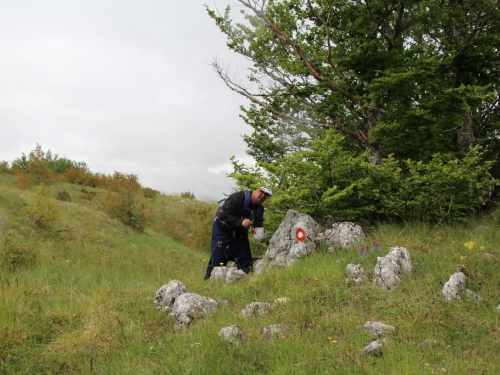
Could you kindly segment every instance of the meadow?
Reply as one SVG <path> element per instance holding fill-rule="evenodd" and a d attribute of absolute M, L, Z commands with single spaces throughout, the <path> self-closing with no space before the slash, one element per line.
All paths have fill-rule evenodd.
<path fill-rule="evenodd" d="M 189 198 L 160 195 L 149 198 L 153 217 L 141 233 L 106 215 L 101 203 L 107 190 L 59 182 L 46 184 L 46 202 L 57 215 L 49 226 L 38 227 L 31 216 L 40 196 L 35 186 L 20 188 L 15 185 L 16 176 L 0 173 L 0 246 L 1 265 L 0 288 L 0 374 L 373 374 L 500 374 L 500 272 L 500 211 L 494 207 L 489 212 L 461 223 L 433 225 L 421 223 L 377 224 L 365 228 L 369 250 L 360 255 L 357 247 L 331 253 L 323 249 L 288 268 L 271 269 L 260 275 L 251 274 L 246 281 L 228 285 L 215 281 L 202 281 L 209 252 L 210 225 L 215 205 Z M 190 329 L 174 331 L 172 317 L 156 310 L 153 300 L 157 289 L 174 279 L 181 280 L 191 292 L 228 301 L 220 310 L 196 321 Z M 370 283 L 377 256 L 385 256 L 392 246 L 406 246 L 412 258 L 413 270 L 395 290 L 388 292 Z M 483 298 L 481 302 L 465 296 L 457 302 L 447 302 L 441 294 L 443 285 L 457 268 L 468 273 L 467 287 Z M 383 351 L 377 356 L 366 355 L 361 350 L 373 340 L 363 327 L 367 321 L 379 321 L 394 326 L 397 330 L 387 336 Z M 281 297 L 289 297 L 289 303 L 277 306 L 269 315 L 258 319 L 243 318 L 240 311 L 253 301 L 272 301 Z M 239 346 L 224 342 L 218 335 L 220 328 L 237 324 L 246 332 L 246 339 Z M 349 286 L 344 277 L 348 263 L 362 264 L 367 274 L 364 286 Z M 291 327 L 289 337 L 271 340 L 261 339 L 260 328 L 277 322 Z M 71 200 L 61 200 L 64 191 Z"/>

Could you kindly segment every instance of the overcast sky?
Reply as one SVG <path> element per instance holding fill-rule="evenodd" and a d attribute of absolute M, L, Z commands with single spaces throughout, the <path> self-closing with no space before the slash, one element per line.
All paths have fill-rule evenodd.
<path fill-rule="evenodd" d="M 252 130 L 239 116 L 239 106 L 248 102 L 227 87 L 210 66 L 216 57 L 244 76 L 246 61 L 226 48 L 226 40 L 204 8 L 205 3 L 222 11 L 228 3 L 238 11 L 236 0 L 4 0 L 0 4 L 0 161 L 11 162 L 23 153 L 27 154 L 39 144 L 42 148 L 74 161 L 84 161 L 93 172 L 111 174 L 115 171 L 137 175 L 142 184 L 168 194 L 178 195 L 189 189 L 199 199 L 211 201 L 218 200 L 235 186 L 234 181 L 225 176 L 230 170 L 230 156 L 251 164 L 241 134 L 250 134 Z"/>

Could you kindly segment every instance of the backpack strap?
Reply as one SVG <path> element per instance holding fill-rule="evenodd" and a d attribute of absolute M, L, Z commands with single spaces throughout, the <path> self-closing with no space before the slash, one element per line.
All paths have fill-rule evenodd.
<path fill-rule="evenodd" d="M 243 206 L 241 211 L 243 212 L 244 211 L 247 209 L 250 203 L 251 199 L 251 192 L 249 191 L 245 191 L 245 197 Z"/>

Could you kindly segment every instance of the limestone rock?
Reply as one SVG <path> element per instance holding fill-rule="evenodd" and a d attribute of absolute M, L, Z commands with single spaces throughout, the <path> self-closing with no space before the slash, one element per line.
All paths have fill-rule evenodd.
<path fill-rule="evenodd" d="M 412 266 L 410 256 L 406 248 L 402 247 L 391 247 L 389 253 L 384 257 L 378 257 L 374 272 L 374 278 L 373 282 L 375 285 L 379 285 L 388 290 L 391 290 L 395 285 L 401 283 L 404 272 L 411 272 Z"/>
<path fill-rule="evenodd" d="M 348 284 L 361 285 L 363 282 L 364 270 L 362 266 L 357 264 L 348 264 L 346 268 L 346 281 Z"/>
<path fill-rule="evenodd" d="M 395 330 L 395 327 L 380 322 L 368 321 L 367 322 L 364 327 L 366 329 L 370 330 L 370 331 L 372 338 L 379 338 L 385 336 L 386 334 Z"/>
<path fill-rule="evenodd" d="M 238 326 L 234 325 L 222 328 L 219 332 L 219 336 L 223 340 L 235 345 L 237 345 L 241 343 L 246 337 L 243 330 Z"/>
<path fill-rule="evenodd" d="M 276 338 L 286 338 L 290 333 L 290 328 L 288 325 L 278 324 L 273 324 L 275 325 L 270 325 L 262 328 L 261 331 L 261 338 L 269 339 Z"/>
<path fill-rule="evenodd" d="M 294 210 L 289 210 L 280 226 L 274 234 L 270 241 L 269 246 L 262 259 L 257 262 L 254 266 L 255 273 L 260 274 L 265 266 L 288 266 L 294 263 L 298 259 L 304 257 L 317 250 L 317 244 L 315 240 L 319 230 L 319 226 L 309 215 L 301 214 Z"/>
<path fill-rule="evenodd" d="M 333 224 L 331 229 L 327 230 L 319 236 L 318 240 L 326 243 L 326 244 L 331 252 L 335 251 L 337 249 L 345 249 L 353 247 L 364 240 L 366 236 L 362 228 L 358 225 L 351 222 L 342 222 Z"/>
<path fill-rule="evenodd" d="M 461 300 L 460 294 L 465 288 L 466 280 L 467 278 L 465 274 L 461 272 L 456 272 L 451 275 L 449 279 L 444 285 L 442 291 L 443 296 L 445 297 L 447 301 L 457 300 Z"/>
<path fill-rule="evenodd" d="M 183 282 L 178 280 L 173 280 L 163 286 L 156 292 L 155 296 L 154 303 L 158 305 L 158 310 L 162 309 L 164 308 L 167 313 L 174 303 L 176 298 L 182 294 L 187 293 L 187 289 Z"/>
<path fill-rule="evenodd" d="M 219 280 L 223 280 L 226 284 L 230 284 L 237 281 L 243 280 L 247 278 L 247 274 L 245 272 L 234 267 L 214 267 L 211 275 L 209 279 Z"/>
<path fill-rule="evenodd" d="M 366 354 L 375 355 L 381 353 L 381 349 L 383 348 L 383 341 L 381 340 L 377 340 L 372 342 L 364 348 L 363 347 L 363 352 Z"/>
<path fill-rule="evenodd" d="M 177 297 L 173 305 L 171 314 L 174 318 L 174 329 L 179 330 L 190 327 L 192 323 L 195 319 L 201 318 L 212 312 L 216 311 L 220 305 L 226 303 L 223 301 L 217 300 L 199 295 L 194 293 L 184 293 Z"/>
<path fill-rule="evenodd" d="M 241 311 L 241 314 L 246 317 L 256 318 L 257 317 L 262 317 L 266 315 L 273 309 L 274 305 L 268 302 L 253 302 L 249 304 L 248 304 L 246 308 Z"/>

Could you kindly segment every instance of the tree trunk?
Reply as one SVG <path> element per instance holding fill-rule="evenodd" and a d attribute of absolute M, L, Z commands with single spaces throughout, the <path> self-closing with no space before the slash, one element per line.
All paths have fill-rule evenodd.
<path fill-rule="evenodd" d="M 464 112 L 462 116 L 463 120 L 457 129 L 457 144 L 462 154 L 465 155 L 469 150 L 475 140 L 473 129 L 473 123 L 472 116 L 470 112 Z"/>

